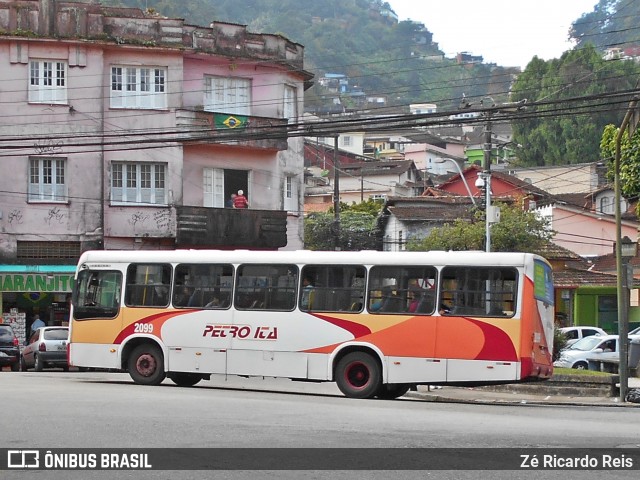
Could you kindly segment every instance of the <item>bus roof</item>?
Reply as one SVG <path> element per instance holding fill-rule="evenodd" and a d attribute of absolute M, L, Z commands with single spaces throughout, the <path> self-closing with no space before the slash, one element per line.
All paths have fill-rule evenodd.
<path fill-rule="evenodd" d="M 78 263 L 80 268 L 85 265 L 90 268 L 109 268 L 108 264 L 127 263 L 229 263 L 233 264 L 248 263 L 330 264 L 395 265 L 399 264 L 464 265 L 476 265 L 513 266 L 524 265 L 534 258 L 547 262 L 541 257 L 530 253 L 512 252 L 458 251 L 398 252 L 364 251 L 309 251 L 305 250 L 289 251 L 212 250 L 100 250 L 83 252 Z"/>

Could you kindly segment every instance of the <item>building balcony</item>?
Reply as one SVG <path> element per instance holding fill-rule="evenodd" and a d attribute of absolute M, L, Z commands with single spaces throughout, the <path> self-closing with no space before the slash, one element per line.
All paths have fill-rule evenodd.
<path fill-rule="evenodd" d="M 247 209 L 217 208 L 212 208 L 188 206 L 176 206 L 177 229 L 176 236 L 176 248 L 214 248 L 227 249 L 236 248 L 259 249 L 277 249 L 287 245 L 287 213 L 282 211 Z"/>
<path fill-rule="evenodd" d="M 287 130 L 288 120 L 280 118 L 235 115 L 197 110 L 179 109 L 176 112 L 176 125 L 180 131 L 184 132 L 182 138 L 184 142 L 213 143 L 228 145 L 235 145 L 248 148 L 282 151 L 287 150 L 288 146 L 287 139 Z"/>

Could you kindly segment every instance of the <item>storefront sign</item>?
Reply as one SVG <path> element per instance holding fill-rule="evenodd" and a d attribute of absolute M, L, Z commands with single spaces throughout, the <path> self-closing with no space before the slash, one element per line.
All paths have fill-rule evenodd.
<path fill-rule="evenodd" d="M 0 274 L 0 291 L 5 292 L 71 292 L 73 287 L 74 275 L 62 274 Z"/>

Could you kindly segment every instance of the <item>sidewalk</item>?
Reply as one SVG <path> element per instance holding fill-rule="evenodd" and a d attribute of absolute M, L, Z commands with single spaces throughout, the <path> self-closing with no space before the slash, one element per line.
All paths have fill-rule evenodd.
<path fill-rule="evenodd" d="M 436 387 L 418 386 L 418 390 L 406 393 L 407 397 L 420 399 L 425 401 L 457 403 L 501 404 L 558 405 L 596 406 L 640 408 L 640 404 L 620 401 L 619 397 L 595 396 L 570 396 L 539 394 L 535 394 L 513 391 L 497 391 L 476 387 L 460 387 L 444 386 L 440 388 Z M 629 388 L 640 388 L 640 378 L 629 378 Z"/>

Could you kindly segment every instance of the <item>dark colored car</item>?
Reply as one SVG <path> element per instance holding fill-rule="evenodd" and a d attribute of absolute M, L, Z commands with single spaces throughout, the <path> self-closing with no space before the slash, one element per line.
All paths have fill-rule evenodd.
<path fill-rule="evenodd" d="M 10 365 L 12 371 L 18 371 L 20 365 L 19 361 L 20 355 L 19 346 L 19 342 L 12 328 L 9 324 L 0 324 L 0 367 Z"/>
<path fill-rule="evenodd" d="M 21 365 L 23 372 L 32 367 L 36 371 L 41 371 L 46 367 L 60 367 L 67 371 L 68 367 L 67 354 L 67 345 L 69 333 L 69 328 L 60 326 L 39 327 L 32 335 L 22 352 L 21 359 Z"/>

